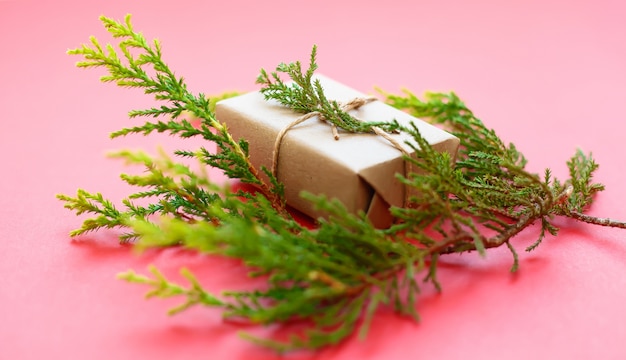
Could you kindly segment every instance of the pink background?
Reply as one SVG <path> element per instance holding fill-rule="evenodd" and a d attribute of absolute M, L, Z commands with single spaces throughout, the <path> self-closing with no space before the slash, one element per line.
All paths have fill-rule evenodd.
<path fill-rule="evenodd" d="M 109 139 L 107 133 L 138 122 L 126 119 L 127 110 L 151 104 L 142 93 L 99 83 L 100 71 L 80 71 L 65 51 L 87 41 L 89 34 L 108 40 L 97 18 L 101 14 L 120 19 L 132 12 L 136 29 L 162 40 L 166 59 L 173 69 L 185 76 L 192 90 L 211 94 L 229 90 L 252 91 L 259 67 L 271 68 L 280 62 L 306 58 L 313 43 L 319 44 L 320 72 L 368 93 L 376 86 L 396 92 L 404 86 L 420 93 L 426 90 L 455 90 L 482 119 L 506 140 L 515 142 L 530 160 L 529 168 L 540 173 L 547 166 L 563 179 L 566 175 L 565 162 L 577 147 L 593 152 L 601 167 L 596 178 L 608 187 L 589 212 L 595 215 L 626 219 L 626 202 L 623 139 L 626 128 L 626 8 L 621 1 L 313 1 L 182 1 L 112 2 L 98 6 L 81 1 L 0 1 L 0 154 L 0 359 L 72 358 L 77 359 L 271 359 L 277 356 L 238 339 L 240 329 L 269 335 L 283 328 L 254 329 L 222 322 L 217 310 L 198 308 L 170 318 L 165 311 L 177 301 L 143 300 L 144 288 L 115 280 L 115 274 L 130 268 L 143 272 L 150 263 L 176 279 L 179 267 L 188 266 L 213 292 L 251 285 L 237 262 L 196 255 L 173 249 L 136 256 L 129 247 L 117 245 L 114 232 L 102 232 L 71 241 L 67 233 L 81 222 L 54 198 L 55 193 L 74 193 L 77 187 L 100 192 L 117 201 L 130 191 L 117 179 L 125 166 L 104 156 L 107 151 L 122 148 L 193 148 L 201 143 L 186 145 L 167 137 Z M 521 253 L 521 272 L 512 276 L 508 271 L 511 259 L 505 249 L 494 250 L 484 260 L 473 254 L 448 257 L 441 270 L 442 295 L 427 287 L 416 304 L 423 320 L 419 325 L 384 309 L 376 315 L 366 342 L 351 338 L 339 346 L 314 353 L 294 353 L 292 359 L 367 359 L 470 358 L 545 359 L 626 358 L 626 232 L 558 220 L 563 229 L 557 238 L 550 237 L 534 253 Z M 520 251 L 537 237 L 537 227 L 525 231 L 514 242 Z"/>

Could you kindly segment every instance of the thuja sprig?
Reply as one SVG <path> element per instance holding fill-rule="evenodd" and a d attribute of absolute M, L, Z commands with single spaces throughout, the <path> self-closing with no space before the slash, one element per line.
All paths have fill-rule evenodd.
<path fill-rule="evenodd" d="M 514 258 L 513 271 L 518 268 L 518 257 L 509 240 L 535 222 L 540 222 L 541 228 L 537 241 L 525 250 L 530 251 L 536 248 L 547 234 L 556 235 L 559 228 L 552 222 L 553 216 L 565 216 L 590 223 L 621 228 L 626 228 L 626 222 L 592 217 L 583 213 L 591 204 L 596 193 L 604 189 L 603 185 L 592 182 L 593 173 L 599 168 L 593 158 L 579 150 L 567 163 L 570 177 L 565 183 L 552 177 L 550 170 L 546 169 L 543 177 L 525 170 L 526 160 L 513 144 L 505 144 L 492 129 L 487 128 L 455 94 L 427 93 L 424 101 L 408 91 L 402 96 L 387 94 L 387 100 L 390 104 L 434 123 L 443 125 L 461 140 L 461 147 L 456 162 L 451 162 L 447 154 L 434 152 L 420 135 L 416 128 L 405 129 L 416 141 L 417 146 L 410 144 L 416 152 L 416 158 L 406 159 L 423 170 L 424 174 L 412 174 L 401 181 L 417 189 L 422 195 L 412 198 L 414 207 L 406 208 L 394 208 L 393 213 L 404 222 L 395 226 L 391 231 L 405 230 L 437 255 L 473 250 L 484 251 L 484 249 L 506 245 L 512 251 Z M 422 230 L 432 226 L 436 231 L 434 236 Z"/>
<path fill-rule="evenodd" d="M 132 283 L 146 284 L 153 287 L 153 290 L 146 294 L 146 298 L 157 297 L 165 298 L 183 296 L 187 298 L 186 302 L 174 308 L 170 309 L 169 314 L 172 315 L 185 310 L 195 305 L 201 304 L 207 306 L 224 306 L 224 303 L 205 291 L 192 273 L 184 267 L 181 271 L 182 276 L 186 278 L 191 284 L 190 288 L 186 288 L 170 282 L 156 267 L 152 266 L 149 268 L 154 278 L 139 275 L 131 271 L 118 274 L 118 278 L 125 280 Z"/>
<path fill-rule="evenodd" d="M 403 241 L 393 241 L 385 231 L 375 229 L 364 217 L 347 213 L 342 204 L 320 197 L 304 195 L 311 201 L 332 214 L 328 220 L 322 220 L 317 229 L 311 230 L 289 223 L 275 212 L 268 203 L 260 202 L 254 209 L 244 202 L 231 198 L 225 198 L 223 207 L 231 210 L 218 215 L 220 224 L 204 221 L 192 223 L 170 218 L 163 219 L 158 225 L 141 220 L 135 220 L 131 225 L 138 236 L 137 246 L 144 248 L 169 244 L 177 244 L 203 252 L 241 259 L 252 271 L 251 276 L 267 276 L 267 286 L 262 289 L 222 293 L 218 304 L 211 302 L 203 305 L 221 307 L 226 318 L 243 319 L 255 324 L 287 323 L 296 320 L 307 320 L 313 323 L 301 334 L 294 334 L 287 340 L 261 339 L 246 335 L 247 339 L 280 351 L 302 348 L 315 348 L 337 343 L 352 333 L 359 325 L 358 319 L 365 318 L 360 327 L 361 336 L 365 336 L 367 327 L 378 306 L 382 304 L 393 304 L 397 311 L 417 318 L 414 305 L 420 288 L 414 276 L 424 269 L 423 256 L 425 252 Z M 165 282 L 160 275 L 149 279 L 131 271 L 124 274 L 125 279 L 140 280 L 153 288 L 151 295 L 171 297 L 171 288 L 178 289 L 175 283 Z M 188 299 L 182 304 L 197 303 L 198 292 L 176 291 Z M 247 211 L 261 211 L 268 217 L 264 220 L 254 219 Z M 210 293 L 203 289 L 199 293 Z"/>
<path fill-rule="evenodd" d="M 360 121 L 342 109 L 342 105 L 334 100 L 330 100 L 326 97 L 323 87 L 318 79 L 313 79 L 314 72 L 318 67 L 316 60 L 317 52 L 317 47 L 313 46 L 310 57 L 309 68 L 303 73 L 300 61 L 288 63 L 280 63 L 275 70 L 269 74 L 262 68 L 256 82 L 264 86 L 261 90 L 266 100 L 273 99 L 295 111 L 304 114 L 318 112 L 322 118 L 339 128 L 351 132 L 373 132 L 375 127 L 388 132 L 395 132 L 399 126 L 394 122 L 366 122 Z M 288 77 L 293 83 L 285 83 L 280 76 L 281 72 Z"/>
<path fill-rule="evenodd" d="M 116 49 L 111 43 L 103 47 L 95 37 L 90 38 L 91 43 L 68 51 L 69 55 L 82 55 L 84 60 L 77 63 L 80 68 L 104 67 L 109 73 L 100 79 L 104 82 L 114 82 L 117 86 L 143 89 L 146 94 L 153 95 L 155 100 L 165 103 L 158 107 L 129 111 L 129 117 L 165 117 L 169 120 L 149 121 L 140 126 L 122 129 L 111 134 L 112 138 L 137 133 L 147 135 L 153 132 L 165 132 L 185 138 L 199 136 L 216 145 L 219 151 L 212 151 L 202 147 L 199 151 L 180 151 L 178 155 L 199 157 L 206 165 L 221 169 L 228 176 L 256 186 L 271 200 L 277 209 L 283 209 L 282 190 L 263 181 L 258 170 L 250 163 L 247 142 L 243 139 L 237 141 L 232 138 L 225 125 L 216 120 L 210 101 L 204 94 L 194 95 L 188 90 L 183 78 L 176 76 L 162 59 L 162 50 L 160 42 L 156 39 L 150 43 L 141 33 L 134 31 L 128 14 L 122 23 L 103 16 L 100 19 L 113 38 L 120 39 Z M 191 114 L 200 120 L 200 126 L 195 127 L 185 118 L 180 117 L 186 114 Z"/>
<path fill-rule="evenodd" d="M 180 151 L 176 154 L 197 159 L 200 167 L 197 171 L 164 153 L 154 157 L 142 152 L 120 151 L 112 156 L 145 168 L 141 175 L 122 174 L 122 181 L 140 189 L 116 206 L 102 195 L 79 190 L 76 196 L 59 195 L 65 206 L 79 214 L 92 214 L 72 236 L 104 228 L 124 228 L 123 241 L 133 240 L 138 249 L 179 245 L 199 252 L 241 259 L 250 270 L 250 276 L 264 277 L 266 284 L 260 288 L 211 294 L 187 269 L 181 273 L 191 285 L 182 287 L 153 268 L 149 277 L 130 271 L 120 274 L 120 278 L 152 287 L 147 296 L 169 297 L 180 296 L 186 300 L 171 311 L 175 313 L 196 305 L 220 308 L 226 318 L 237 318 L 256 324 L 286 323 L 304 320 L 305 330 L 284 339 L 262 339 L 244 334 L 245 339 L 283 351 L 302 348 L 312 349 L 338 343 L 358 330 L 363 338 L 378 306 L 392 306 L 400 313 L 417 318 L 416 303 L 421 284 L 418 277 L 440 289 L 437 277 L 438 260 L 446 254 L 477 250 L 482 253 L 493 247 L 506 245 L 514 255 L 513 271 L 518 267 L 518 256 L 510 240 L 534 222 L 542 223 L 538 241 L 528 249 L 535 249 L 547 233 L 556 235 L 558 229 L 551 220 L 555 216 L 566 216 L 596 224 L 626 228 L 623 222 L 592 217 L 583 213 L 602 186 L 591 181 L 597 165 L 590 156 L 578 151 L 568 163 L 570 179 L 563 182 L 553 178 L 548 169 L 542 177 L 525 170 L 525 157 L 512 145 L 504 144 L 493 130 L 487 128 L 454 94 L 430 94 L 422 101 L 409 92 L 401 96 L 386 94 L 388 103 L 447 127 L 461 140 L 461 150 L 455 162 L 449 154 L 436 152 L 422 137 L 415 126 L 401 129 L 411 135 L 415 157 L 404 157 L 422 171 L 398 177 L 403 183 L 418 190 L 409 207 L 391 209 L 399 222 L 387 230 L 375 229 L 363 214 L 350 214 L 340 202 L 304 192 L 303 196 L 330 215 L 312 230 L 297 223 L 284 211 L 280 185 L 274 177 L 266 184 L 248 161 L 248 145 L 244 139 L 235 140 L 215 118 L 209 100 L 203 95 L 193 95 L 161 59 L 161 44 L 149 42 L 132 28 L 129 16 L 122 23 L 104 17 L 103 24 L 115 38 L 120 38 L 119 54 L 111 44 L 103 48 L 96 39 L 68 53 L 85 57 L 78 67 L 105 67 L 109 74 L 102 79 L 124 87 L 140 88 L 165 104 L 160 107 L 131 111 L 129 115 L 168 118 L 114 132 L 113 137 L 137 133 L 166 132 L 184 138 L 199 136 L 216 145 L 219 153 L 204 148 L 194 151 Z M 303 74 L 299 63 L 278 66 L 277 71 L 287 74 L 295 84 L 286 86 L 277 74 L 262 71 L 259 80 L 268 99 L 274 99 L 299 112 L 320 112 L 327 119 L 335 119 L 339 127 L 358 133 L 372 128 L 356 122 L 333 101 L 327 99 L 319 83 L 314 80 L 316 50 L 314 46 L 308 70 Z M 256 193 L 233 192 L 226 186 L 213 183 L 204 168 L 213 167 L 262 189 Z M 198 128 L 183 118 L 187 112 L 202 120 Z M 151 199 L 147 206 L 134 204 L 136 199 Z M 143 69 L 149 66 L 152 76 Z"/>

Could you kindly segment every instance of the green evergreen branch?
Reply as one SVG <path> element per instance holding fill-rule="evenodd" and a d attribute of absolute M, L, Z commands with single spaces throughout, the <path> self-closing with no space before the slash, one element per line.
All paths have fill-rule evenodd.
<path fill-rule="evenodd" d="M 76 215 L 87 213 L 99 215 L 96 217 L 85 220 L 80 228 L 70 232 L 70 236 L 74 237 L 80 235 L 103 228 L 127 227 L 125 221 L 127 214 L 119 211 L 111 202 L 105 199 L 101 193 L 90 193 L 79 188 L 75 197 L 64 195 L 57 195 L 57 198 L 65 202 L 64 208 L 75 211 Z"/>
<path fill-rule="evenodd" d="M 71 237 L 104 228 L 122 228 L 128 231 L 121 236 L 122 241 L 133 240 L 137 249 L 177 245 L 200 252 L 239 259 L 250 269 L 250 276 L 266 278 L 266 285 L 259 289 L 224 292 L 218 297 L 211 294 L 188 270 L 181 270 L 190 286 L 179 286 L 152 267 L 148 277 L 131 271 L 118 275 L 122 279 L 151 287 L 147 297 L 182 297 L 184 301 L 169 312 L 176 313 L 197 305 L 220 308 L 226 318 L 242 319 L 255 324 L 304 322 L 305 330 L 282 341 L 241 335 L 258 344 L 282 351 L 305 348 L 314 349 L 338 343 L 356 331 L 363 339 L 379 306 L 392 306 L 400 314 L 419 319 L 415 304 L 422 284 L 430 284 L 441 291 L 437 275 L 439 261 L 445 254 L 477 251 L 484 255 L 490 248 L 506 245 L 513 257 L 512 272 L 520 267 L 520 258 L 511 240 L 535 222 L 541 223 L 537 241 L 525 250 L 536 250 L 547 234 L 556 235 L 559 230 L 552 218 L 563 216 L 594 224 L 626 229 L 624 222 L 583 214 L 603 186 L 592 181 L 598 166 L 591 156 L 579 151 L 567 162 L 570 178 L 562 183 L 547 170 L 542 177 L 525 170 L 526 160 L 513 144 L 505 144 L 492 129 L 487 128 L 454 93 L 442 94 L 428 93 L 423 101 L 408 91 L 403 95 L 384 94 L 389 104 L 447 128 L 462 141 L 456 162 L 449 154 L 436 152 L 413 125 L 401 129 L 397 123 L 363 123 L 351 117 L 335 102 L 327 99 L 319 82 L 313 79 L 316 63 L 316 46 L 311 53 L 309 68 L 303 73 L 301 63 L 280 64 L 271 75 L 262 70 L 258 80 L 267 99 L 274 100 L 300 113 L 318 112 L 323 118 L 349 132 L 370 132 L 375 125 L 388 131 L 399 130 L 411 135 L 415 157 L 404 157 L 419 172 L 396 176 L 406 186 L 415 190 L 409 206 L 390 209 L 397 221 L 390 229 L 376 229 L 363 214 L 350 214 L 340 201 L 304 192 L 302 196 L 330 216 L 320 220 L 314 230 L 296 223 L 285 210 L 282 185 L 264 168 L 270 182 L 264 182 L 249 161 L 247 141 L 233 139 L 226 127 L 214 118 L 213 103 L 203 95 L 191 95 L 184 82 L 163 62 L 161 46 L 158 41 L 150 42 L 132 28 L 129 16 L 121 23 L 104 17 L 100 18 L 113 37 L 120 40 L 118 47 L 100 45 L 96 39 L 68 53 L 84 56 L 78 67 L 105 67 L 109 73 L 101 79 L 124 87 L 139 88 L 164 104 L 157 107 L 129 112 L 131 117 L 166 118 L 115 132 L 111 137 L 162 132 L 185 138 L 198 136 L 215 145 L 218 152 L 205 148 L 175 151 L 175 155 L 199 161 L 198 171 L 174 160 L 162 151 L 156 158 L 141 152 L 119 151 L 112 156 L 146 169 L 141 175 L 121 174 L 122 181 L 140 190 L 126 197 L 119 208 L 100 194 L 79 190 L 75 196 L 57 195 L 76 215 L 92 214 Z M 260 193 L 231 192 L 227 186 L 215 184 L 206 174 L 206 166 L 221 169 L 228 176 L 258 186 Z M 192 126 L 189 115 L 200 119 L 200 126 Z M 284 83 L 278 73 L 286 74 L 293 83 Z M 132 202 L 139 199 L 149 202 L 144 206 Z"/>
<path fill-rule="evenodd" d="M 192 224 L 179 219 L 162 219 L 158 226 L 138 219 L 131 224 L 138 237 L 137 247 L 142 248 L 177 244 L 204 252 L 242 259 L 252 270 L 253 276 L 268 276 L 269 289 L 224 293 L 222 307 L 226 317 L 246 319 L 250 322 L 264 324 L 311 318 L 316 325 L 301 336 L 284 343 L 268 340 L 254 340 L 280 350 L 305 347 L 314 348 L 334 343 L 353 332 L 356 326 L 356 319 L 374 311 L 368 299 L 380 302 L 383 296 L 374 294 L 375 289 L 393 288 L 398 309 L 409 314 L 414 313 L 414 301 L 419 290 L 411 274 L 407 284 L 401 286 L 396 283 L 399 272 L 408 264 L 413 264 L 419 250 L 402 243 L 389 241 L 384 231 L 375 229 L 360 217 L 348 214 L 343 206 L 335 201 L 309 196 L 318 205 L 333 212 L 333 219 L 321 223 L 318 230 L 307 230 L 275 214 L 265 221 L 254 220 L 247 211 L 251 209 L 245 202 L 228 200 L 214 211 L 230 207 L 230 212 L 221 212 L 219 226 L 203 220 Z M 157 279 L 148 283 L 160 294 L 164 285 Z M 269 218 L 273 210 L 266 201 L 260 208 Z M 399 299 L 400 293 L 408 289 L 407 299 Z M 334 317 L 328 318 L 329 311 L 335 313 Z M 391 253 L 395 254 L 394 259 L 387 257 Z M 417 267 L 412 274 L 422 270 Z"/>
<path fill-rule="evenodd" d="M 447 160 L 444 155 L 433 152 L 415 129 L 403 129 L 413 135 L 420 147 L 415 147 L 417 158 L 408 160 L 426 171 L 426 175 L 414 175 L 402 181 L 419 189 L 425 196 L 416 200 L 417 209 L 396 209 L 395 213 L 405 221 L 403 227 L 409 227 L 413 222 L 418 229 L 424 227 L 423 220 L 432 209 L 421 205 L 432 205 L 434 196 L 447 208 L 455 209 L 454 217 L 467 213 L 489 229 L 498 231 L 495 236 L 483 239 L 486 248 L 496 247 L 505 244 L 511 248 L 509 240 L 537 220 L 541 220 L 541 232 L 537 242 L 527 248 L 528 252 L 535 249 L 547 232 L 555 236 L 559 229 L 549 221 L 555 215 L 566 216 L 590 223 L 615 227 L 624 227 L 623 222 L 607 219 L 593 218 L 580 212 L 590 206 L 595 194 L 605 188 L 601 184 L 593 183 L 592 178 L 598 166 L 590 155 L 585 155 L 580 150 L 567 162 L 571 178 L 564 183 L 552 178 L 548 168 L 545 172 L 545 180 L 540 180 L 539 176 L 525 170 L 526 160 L 513 144 L 505 145 L 492 129 L 486 128 L 454 93 L 446 94 L 426 93 L 426 100 L 422 101 L 409 91 L 403 96 L 386 94 L 387 100 L 391 105 L 408 111 L 415 116 L 443 125 L 461 140 L 461 147 L 453 171 L 445 164 Z M 443 253 L 472 250 L 477 250 L 477 244 L 460 243 L 446 249 Z M 468 241 L 470 237 L 482 237 L 481 232 L 463 227 L 456 235 Z M 448 213 L 443 221 L 458 226 L 458 221 L 464 217 L 456 219 Z M 430 239 L 429 243 L 437 243 L 436 239 Z M 516 264 L 518 257 L 513 252 Z M 444 238 L 450 235 L 444 232 Z M 433 160 L 439 158 L 439 163 Z"/>
<path fill-rule="evenodd" d="M 155 277 L 151 278 L 138 274 L 131 270 L 118 274 L 118 278 L 134 283 L 147 284 L 154 288 L 146 294 L 146 298 L 157 297 L 165 298 L 183 296 L 187 298 L 186 302 L 170 310 L 168 314 L 172 315 L 178 313 L 198 304 L 202 304 L 206 306 L 224 306 L 223 302 L 206 292 L 191 272 L 183 267 L 181 274 L 191 283 L 191 287 L 184 288 L 167 280 L 163 274 L 159 272 L 156 267 L 151 266 L 150 271 Z"/>
<path fill-rule="evenodd" d="M 341 109 L 341 105 L 336 101 L 327 99 L 319 79 L 313 79 L 314 72 L 318 67 L 316 61 L 317 47 L 313 46 L 311 54 L 309 67 L 306 72 L 302 74 L 302 64 L 298 61 L 286 64 L 282 63 L 276 67 L 276 71 L 269 74 L 262 68 L 256 82 L 264 86 L 261 90 L 266 100 L 273 99 L 295 111 L 303 114 L 317 112 L 327 121 L 340 128 L 350 132 L 366 133 L 373 132 L 376 127 L 388 132 L 395 132 L 399 126 L 393 122 L 362 122 Z M 280 73 L 286 74 L 293 83 L 287 84 L 281 79 Z"/>
<path fill-rule="evenodd" d="M 142 34 L 133 30 L 129 14 L 122 23 L 103 16 L 99 19 L 114 38 L 120 39 L 118 46 L 121 57 L 113 46 L 109 44 L 103 47 L 95 37 L 91 37 L 91 44 L 67 51 L 71 55 L 81 55 L 85 59 L 76 64 L 81 68 L 105 67 L 109 74 L 100 78 L 104 82 L 113 82 L 122 87 L 141 88 L 147 94 L 153 95 L 156 101 L 163 101 L 167 104 L 157 108 L 130 111 L 130 117 L 145 116 L 153 117 L 166 116 L 170 119 L 166 121 L 147 122 L 143 125 L 124 129 L 111 133 L 112 138 L 137 133 L 147 135 L 155 131 L 165 132 L 185 138 L 199 136 L 217 145 L 218 153 L 203 149 L 203 160 L 207 165 L 221 169 L 228 176 L 258 186 L 265 195 L 270 198 L 277 209 L 284 210 L 284 203 L 281 193 L 261 179 L 259 171 L 252 166 L 249 159 L 247 142 L 243 140 L 237 141 L 232 138 L 225 125 L 216 120 L 211 103 L 203 94 L 195 95 L 189 92 L 183 78 L 175 75 L 163 60 L 159 41 L 148 42 Z M 191 114 L 202 121 L 197 129 L 185 119 L 177 121 L 180 115 Z M 139 52 L 138 56 L 132 53 Z"/>

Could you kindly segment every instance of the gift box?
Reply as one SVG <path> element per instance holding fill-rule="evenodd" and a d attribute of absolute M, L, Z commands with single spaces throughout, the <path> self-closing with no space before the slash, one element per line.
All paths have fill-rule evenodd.
<path fill-rule="evenodd" d="M 326 216 L 299 195 L 303 191 L 339 199 L 351 213 L 364 211 L 375 226 L 381 228 L 388 227 L 393 220 L 389 212 L 390 206 L 405 206 L 408 194 L 405 186 L 396 179 L 395 173 L 405 174 L 406 168 L 403 158 L 403 152 L 381 136 L 371 133 L 351 133 L 340 130 L 338 141 L 333 135 L 329 124 L 315 116 L 289 129 L 281 140 L 276 166 L 278 179 L 285 187 L 285 197 L 288 205 L 314 218 Z M 220 101 L 216 104 L 216 116 L 219 121 L 226 124 L 234 139 L 245 138 L 249 143 L 250 160 L 256 168 L 264 167 L 273 168 L 275 143 L 280 132 L 302 115 L 272 100 L 266 101 L 261 93 L 257 91 Z M 454 159 L 460 140 L 445 131 L 390 106 L 381 101 L 372 101 L 349 112 L 355 117 L 363 121 L 395 121 L 407 127 L 412 121 L 435 150 L 450 153 Z M 366 98 L 365 94 L 323 76 L 317 75 L 328 99 L 346 103 L 356 98 Z M 389 134 L 410 155 L 414 151 L 403 142 L 412 140 L 408 134 Z"/>

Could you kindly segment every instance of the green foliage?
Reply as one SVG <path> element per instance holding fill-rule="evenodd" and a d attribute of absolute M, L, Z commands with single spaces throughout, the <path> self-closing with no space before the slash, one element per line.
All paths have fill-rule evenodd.
<path fill-rule="evenodd" d="M 488 128 L 465 105 L 456 94 L 428 93 L 423 101 L 408 91 L 401 96 L 387 94 L 387 101 L 393 106 L 407 111 L 416 116 L 444 126 L 461 140 L 461 146 L 455 162 L 451 162 L 447 154 L 434 152 L 421 137 L 416 128 L 403 130 L 413 135 L 418 146 L 414 146 L 416 157 L 408 160 L 424 172 L 401 179 L 407 184 L 418 189 L 421 196 L 412 199 L 415 206 L 403 209 L 394 209 L 394 214 L 404 221 L 391 230 L 405 229 L 426 246 L 438 245 L 437 249 L 441 254 L 474 250 L 482 251 L 487 248 L 496 247 L 506 244 L 514 256 L 513 271 L 517 269 L 518 257 L 509 240 L 536 220 L 541 222 L 540 234 L 536 243 L 526 249 L 534 250 L 548 233 L 555 236 L 559 230 L 551 221 L 554 215 L 568 215 L 582 211 L 590 205 L 594 194 L 604 187 L 592 182 L 592 174 L 598 168 L 593 159 L 579 150 L 568 163 L 571 178 L 564 183 L 552 178 L 548 168 L 543 178 L 525 170 L 526 160 L 513 144 L 504 144 L 494 131 Z M 436 231 L 436 236 L 428 236 L 422 230 L 431 225 Z"/>
<path fill-rule="evenodd" d="M 161 45 L 155 41 L 151 43 L 132 29 L 129 16 L 123 23 L 102 17 L 103 24 L 115 38 L 121 39 L 117 51 L 111 44 L 103 48 L 96 39 L 68 53 L 84 56 L 78 67 L 105 67 L 109 74 L 101 79 L 125 87 L 140 88 L 164 104 L 157 108 L 130 111 L 130 116 L 167 117 L 113 133 L 113 137 L 137 133 L 165 132 L 183 138 L 199 136 L 216 145 L 218 152 L 203 148 L 193 151 L 179 151 L 174 154 L 198 160 L 198 171 L 162 153 L 155 158 L 142 152 L 120 151 L 112 156 L 146 168 L 141 175 L 121 174 L 122 181 L 140 189 L 127 197 L 119 210 L 100 194 L 79 190 L 75 196 L 57 195 L 70 211 L 95 215 L 70 234 L 75 236 L 103 228 L 125 228 L 122 241 L 134 240 L 138 249 L 178 245 L 201 252 L 241 259 L 253 275 L 267 280 L 263 288 L 212 295 L 188 270 L 181 270 L 190 287 L 179 286 L 152 267 L 150 278 L 131 271 L 119 275 L 123 279 L 151 287 L 148 297 L 184 297 L 184 302 L 170 312 L 175 313 L 196 305 L 221 308 L 225 317 L 242 318 L 257 325 L 305 320 L 306 330 L 285 339 L 260 339 L 244 333 L 244 338 L 279 351 L 303 348 L 315 348 L 338 343 L 358 330 L 363 339 L 378 306 L 392 306 L 400 313 L 418 319 L 415 306 L 421 285 L 416 277 L 440 290 L 437 273 L 440 256 L 474 250 L 484 254 L 487 249 L 504 245 L 513 253 L 513 272 L 520 263 L 511 239 L 534 222 L 542 223 L 538 241 L 526 250 L 534 250 L 548 233 L 556 236 L 558 229 L 552 222 L 553 216 L 565 216 L 602 225 L 626 227 L 623 223 L 582 214 L 602 186 L 591 181 L 597 165 L 590 156 L 578 151 L 568 163 L 571 178 L 564 182 L 554 179 L 548 169 L 542 178 L 525 170 L 526 159 L 512 144 L 504 144 L 494 131 L 486 127 L 455 94 L 427 94 L 423 101 L 410 93 L 386 96 L 389 104 L 451 130 L 461 141 L 461 150 L 455 160 L 449 154 L 436 152 L 423 138 L 415 126 L 400 129 L 397 124 L 363 124 L 342 110 L 336 102 L 326 99 L 319 83 L 314 80 L 316 48 L 312 51 L 309 69 L 303 74 L 300 63 L 280 64 L 276 70 L 289 76 L 294 84 L 285 84 L 275 72 L 271 76 L 262 70 L 259 79 L 265 96 L 300 112 L 317 112 L 336 125 L 349 131 L 364 132 L 377 125 L 388 130 L 398 129 L 412 135 L 415 156 L 405 158 L 417 171 L 398 178 L 417 191 L 408 207 L 391 209 L 398 222 L 387 230 L 375 229 L 363 214 L 350 214 L 339 201 L 307 193 L 301 195 L 331 215 L 326 219 L 320 219 L 315 230 L 300 225 L 285 211 L 281 184 L 265 169 L 261 169 L 271 178 L 266 184 L 249 161 L 246 140 L 235 140 L 215 118 L 210 100 L 203 95 L 190 94 L 182 78 L 177 78 L 161 58 Z M 258 193 L 233 192 L 226 186 L 213 183 L 204 171 L 207 166 L 221 169 L 229 176 L 258 186 Z M 195 127 L 186 117 L 189 113 L 201 121 Z M 136 205 L 138 199 L 148 199 L 148 205 Z M 151 67 L 150 76 L 143 67 Z"/>
<path fill-rule="evenodd" d="M 79 48 L 67 51 L 71 55 L 82 55 L 84 60 L 77 63 L 77 67 L 82 68 L 105 67 L 109 74 L 100 78 L 104 82 L 114 82 L 117 86 L 143 89 L 144 93 L 153 95 L 154 99 L 165 104 L 148 109 L 133 110 L 129 112 L 129 117 L 169 117 L 168 121 L 146 122 L 144 125 L 120 130 L 111 134 L 112 138 L 137 133 L 147 135 L 155 131 L 186 137 L 200 136 L 217 146 L 219 152 L 201 149 L 200 156 L 207 165 L 221 169 L 230 177 L 261 186 L 265 186 L 258 178 L 256 170 L 249 166 L 247 144 L 244 140 L 235 141 L 224 126 L 216 120 L 209 99 L 203 94 L 195 95 L 189 92 L 183 78 L 176 76 L 162 59 L 161 45 L 157 39 L 149 43 L 141 33 L 134 31 L 128 15 L 123 23 L 102 16 L 101 20 L 105 27 L 113 37 L 120 40 L 118 44 L 119 52 L 110 43 L 103 47 L 96 38 L 90 37 L 91 45 L 84 44 Z M 181 114 L 191 114 L 201 120 L 201 124 L 197 128 L 191 125 L 187 119 L 177 120 Z"/>
<path fill-rule="evenodd" d="M 314 72 L 318 67 L 316 61 L 317 47 L 314 46 L 311 53 L 309 68 L 304 74 L 300 61 L 287 64 L 281 63 L 276 67 L 276 71 L 269 74 L 262 68 L 256 82 L 264 86 L 261 90 L 267 100 L 273 99 L 295 111 L 303 114 L 317 112 L 327 121 L 342 129 L 352 132 L 372 132 L 374 126 L 389 132 L 396 131 L 398 127 L 396 123 L 378 122 L 362 122 L 343 110 L 341 105 L 336 101 L 327 99 L 319 79 L 313 79 Z M 287 84 L 281 79 L 279 72 L 287 75 L 293 83 Z"/>
<path fill-rule="evenodd" d="M 84 221 L 82 227 L 70 232 L 70 236 L 77 236 L 88 232 L 97 230 L 101 228 L 108 228 L 123 227 L 125 223 L 125 214 L 121 212 L 109 201 L 105 199 L 102 194 L 98 193 L 92 194 L 80 189 L 77 192 L 76 198 L 61 194 L 56 197 L 65 202 L 65 208 L 75 211 L 77 216 L 86 213 L 99 215 L 97 217 L 91 218 Z"/>
<path fill-rule="evenodd" d="M 134 283 L 145 284 L 154 288 L 146 294 L 146 298 L 157 297 L 165 298 L 183 296 L 187 298 L 186 302 L 170 310 L 168 314 L 172 315 L 187 309 L 192 306 L 200 304 L 207 306 L 224 306 L 224 303 L 205 291 L 198 281 L 190 271 L 183 268 L 180 273 L 192 284 L 189 288 L 185 288 L 172 283 L 166 279 L 164 275 L 160 273 L 156 267 L 151 266 L 149 271 L 153 274 L 153 278 L 151 278 L 137 274 L 131 270 L 118 274 L 118 278 Z"/>
<path fill-rule="evenodd" d="M 582 211 L 592 203 L 594 195 L 598 192 L 604 190 L 604 185 L 593 183 L 591 182 L 593 173 L 598 168 L 598 164 L 594 161 L 590 154 L 586 156 L 582 151 L 578 150 L 576 154 L 567 162 L 570 176 L 568 184 L 572 186 L 572 194 L 569 196 L 567 204 L 560 210 L 564 213 L 571 211 Z"/>

